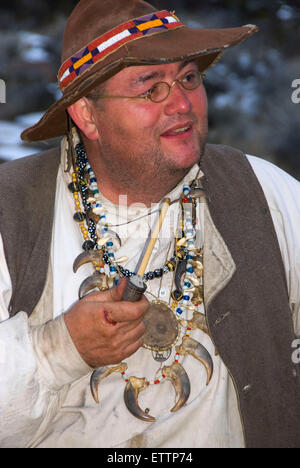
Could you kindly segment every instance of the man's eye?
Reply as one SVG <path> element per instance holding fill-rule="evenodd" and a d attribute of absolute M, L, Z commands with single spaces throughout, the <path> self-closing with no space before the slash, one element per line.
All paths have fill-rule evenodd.
<path fill-rule="evenodd" d="M 202 81 L 202 77 L 200 73 L 197 71 L 193 70 L 185 74 L 183 77 L 180 81 L 183 87 L 188 90 L 192 90 L 196 88 L 200 85 Z"/>
<path fill-rule="evenodd" d="M 139 96 L 150 99 L 156 101 L 154 100 L 160 99 L 160 96 L 162 92 L 162 87 L 163 87 L 161 82 L 157 82 L 159 83 L 156 83 L 144 93 L 141 95 Z"/>
<path fill-rule="evenodd" d="M 153 87 L 152 87 L 143 93 L 138 96 L 142 97 L 150 97 L 152 93 L 153 89 Z"/>
<path fill-rule="evenodd" d="M 197 72 L 195 71 L 189 71 L 182 79 L 182 81 L 185 83 L 195 83 L 199 80 L 199 76 Z"/>

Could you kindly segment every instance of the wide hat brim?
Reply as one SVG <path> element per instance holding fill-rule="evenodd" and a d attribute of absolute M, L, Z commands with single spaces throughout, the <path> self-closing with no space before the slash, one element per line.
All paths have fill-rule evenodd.
<path fill-rule="evenodd" d="M 38 123 L 22 132 L 21 137 L 24 141 L 40 141 L 62 136 L 67 132 L 67 124 L 66 111 L 68 107 L 87 94 L 95 87 L 126 67 L 136 65 L 148 65 L 163 64 L 187 60 L 196 60 L 201 73 L 215 64 L 224 51 L 248 38 L 259 29 L 253 25 L 246 25 L 241 27 L 221 29 L 205 29 L 189 28 L 184 26 L 177 29 L 167 31 L 161 34 L 153 34 L 131 42 L 119 48 L 103 60 L 96 63 L 74 81 L 65 91 L 62 97 L 48 109 Z"/>

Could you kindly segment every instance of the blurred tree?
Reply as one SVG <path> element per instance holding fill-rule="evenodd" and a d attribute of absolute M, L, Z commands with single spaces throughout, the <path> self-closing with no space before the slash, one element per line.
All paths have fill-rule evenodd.
<path fill-rule="evenodd" d="M 60 13 L 63 14 L 68 14 L 75 6 L 79 2 L 76 0 L 51 0 L 46 1 L 26 0 L 1 0 L 0 9 L 0 22 L 2 31 L 7 28 L 8 30 L 11 25 L 1 21 L 1 17 L 6 16 L 5 13 L 9 14 L 17 23 L 24 23 L 33 27 L 39 27 L 52 21 L 55 16 Z"/>
<path fill-rule="evenodd" d="M 249 18 L 263 18 L 274 17 L 279 8 L 283 6 L 290 6 L 300 9 L 300 0 L 208 0 L 152 0 L 152 2 L 157 8 L 177 9 L 184 8 L 191 12 L 198 10 L 206 10 L 219 9 L 229 10 L 233 13 L 238 13 Z M 68 15 L 78 2 L 78 0 L 50 0 L 46 1 L 26 0 L 1 0 L 0 11 L 0 16 L 1 28 L 5 28 L 5 22 L 1 23 L 1 17 L 5 13 L 13 15 L 16 21 L 30 22 L 32 26 L 42 26 L 50 21 L 56 15 L 60 13 Z"/>

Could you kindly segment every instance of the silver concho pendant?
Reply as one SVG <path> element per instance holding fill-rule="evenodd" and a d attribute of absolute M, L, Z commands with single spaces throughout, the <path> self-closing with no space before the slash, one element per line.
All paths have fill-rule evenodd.
<path fill-rule="evenodd" d="M 144 322 L 146 327 L 146 331 L 143 337 L 143 347 L 152 351 L 153 358 L 159 362 L 163 362 L 169 358 L 172 348 L 178 340 L 180 333 L 180 326 L 174 311 L 167 303 L 159 300 L 156 300 L 151 302 L 144 318 Z"/>

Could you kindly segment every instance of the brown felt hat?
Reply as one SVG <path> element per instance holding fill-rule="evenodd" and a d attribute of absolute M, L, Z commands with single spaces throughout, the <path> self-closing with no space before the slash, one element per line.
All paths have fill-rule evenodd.
<path fill-rule="evenodd" d="M 246 25 L 241 27 L 220 29 L 187 28 L 172 11 L 158 11 L 151 5 L 141 0 L 80 0 L 68 20 L 65 31 L 62 50 L 62 64 L 58 73 L 58 83 L 63 95 L 59 100 L 48 109 L 38 123 L 24 131 L 21 136 L 24 141 L 37 141 L 57 137 L 66 133 L 67 129 L 66 108 L 87 94 L 95 87 L 126 67 L 134 65 L 162 64 L 186 60 L 197 60 L 201 72 L 212 66 L 226 49 L 239 43 L 254 34 L 258 28 L 253 25 Z"/>

